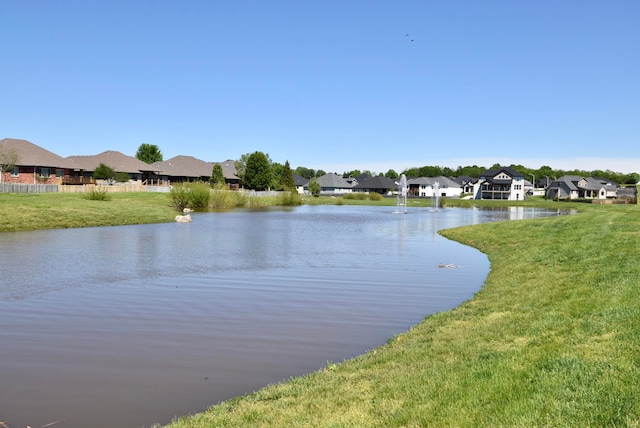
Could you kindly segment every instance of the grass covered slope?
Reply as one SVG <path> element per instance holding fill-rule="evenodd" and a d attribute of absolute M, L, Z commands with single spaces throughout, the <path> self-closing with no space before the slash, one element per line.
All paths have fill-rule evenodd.
<path fill-rule="evenodd" d="M 82 227 L 156 223 L 174 221 L 176 213 L 166 193 L 117 193 L 109 194 L 110 201 L 87 200 L 82 193 L 66 193 L 12 194 L 0 193 L 0 232 Z"/>
<path fill-rule="evenodd" d="M 450 311 L 432 315 L 411 330 L 390 340 L 387 345 L 342 364 L 329 364 L 326 369 L 219 404 L 205 412 L 175 421 L 170 427 L 320 426 L 330 427 L 477 426 L 640 426 L 640 265 L 640 211 L 637 206 L 592 207 L 578 215 L 532 220 L 504 222 L 446 230 L 443 235 L 483 250 L 490 258 L 492 269 L 485 286 L 475 298 Z"/>

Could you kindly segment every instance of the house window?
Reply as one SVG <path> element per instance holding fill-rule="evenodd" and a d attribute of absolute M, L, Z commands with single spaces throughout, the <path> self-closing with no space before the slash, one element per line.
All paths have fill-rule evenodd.
<path fill-rule="evenodd" d="M 48 168 L 41 168 L 40 171 L 40 176 L 44 178 L 49 178 L 50 176 L 50 169 Z"/>
<path fill-rule="evenodd" d="M 11 177 L 18 177 L 19 175 L 19 168 L 17 167 L 13 167 L 11 171 Z"/>
<path fill-rule="evenodd" d="M 56 169 L 56 177 L 63 177 L 64 173 L 64 170 L 62 169 Z"/>

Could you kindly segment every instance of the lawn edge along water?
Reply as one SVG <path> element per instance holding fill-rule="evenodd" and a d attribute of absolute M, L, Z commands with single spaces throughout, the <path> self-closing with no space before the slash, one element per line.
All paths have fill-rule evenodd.
<path fill-rule="evenodd" d="M 204 412 L 176 419 L 169 427 L 321 426 L 326 427 L 498 426 L 640 426 L 640 403 L 637 387 L 640 381 L 640 301 L 637 297 L 640 271 L 637 255 L 640 249 L 640 211 L 637 206 L 587 206 L 577 215 L 531 220 L 509 221 L 443 230 L 442 235 L 483 251 L 489 258 L 492 268 L 483 288 L 471 299 L 452 310 L 431 315 L 409 331 L 389 340 L 387 344 L 341 364 L 328 363 L 324 369 L 216 405 Z"/>

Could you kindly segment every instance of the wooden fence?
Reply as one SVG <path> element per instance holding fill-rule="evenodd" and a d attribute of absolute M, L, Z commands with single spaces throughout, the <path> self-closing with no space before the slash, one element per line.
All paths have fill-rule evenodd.
<path fill-rule="evenodd" d="M 13 183 L 0 183 L 0 193 L 19 193 L 23 194 L 32 193 L 47 193 L 58 192 L 58 185 L 52 184 L 35 184 Z"/>

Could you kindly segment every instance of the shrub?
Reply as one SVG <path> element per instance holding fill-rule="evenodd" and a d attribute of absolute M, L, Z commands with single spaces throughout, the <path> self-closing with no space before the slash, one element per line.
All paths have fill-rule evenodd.
<path fill-rule="evenodd" d="M 111 200 L 111 196 L 108 193 L 106 189 L 102 188 L 92 188 L 92 189 L 85 193 L 84 193 L 83 197 L 88 200 L 108 201 Z"/>
<path fill-rule="evenodd" d="M 210 186 L 204 183 L 190 183 L 189 188 L 189 207 L 197 209 L 200 208 L 206 208 L 209 206 L 210 194 Z"/>
<path fill-rule="evenodd" d="M 379 201 L 383 200 L 383 196 L 381 194 L 374 192 L 370 192 L 368 196 L 370 201 Z"/>
<path fill-rule="evenodd" d="M 301 204 L 301 199 L 297 191 L 282 191 L 278 196 L 278 205 L 287 206 L 296 206 Z"/>
<path fill-rule="evenodd" d="M 187 187 L 183 184 L 176 184 L 170 189 L 169 196 L 174 206 L 179 209 L 182 209 L 188 206 L 189 202 L 189 192 Z"/>
<path fill-rule="evenodd" d="M 209 206 L 218 209 L 230 209 L 242 205 L 244 197 L 237 192 L 228 189 L 228 187 L 223 183 L 218 183 L 213 186 L 210 197 Z"/>
<path fill-rule="evenodd" d="M 210 196 L 210 188 L 206 183 L 183 183 L 174 185 L 171 189 L 169 195 L 174 206 L 179 209 L 182 209 L 186 207 L 195 209 L 208 207 Z"/>

